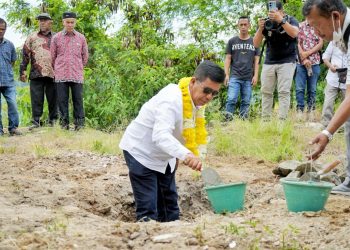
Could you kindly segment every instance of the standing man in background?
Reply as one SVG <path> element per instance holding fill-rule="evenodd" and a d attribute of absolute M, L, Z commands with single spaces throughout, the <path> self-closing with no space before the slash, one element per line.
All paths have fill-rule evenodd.
<path fill-rule="evenodd" d="M 338 48 L 333 45 L 333 42 L 330 42 L 326 50 L 323 54 L 323 60 L 325 65 L 329 68 L 327 74 L 326 78 L 327 84 L 324 93 L 325 96 L 323 106 L 321 122 L 325 129 L 331 120 L 334 114 L 334 104 L 336 99 L 339 94 L 342 101 L 344 100 L 346 91 L 346 87 L 347 55 Z M 342 72 L 337 73 L 337 70 L 342 70 Z"/>
<path fill-rule="evenodd" d="M 238 35 L 230 39 L 226 47 L 225 70 L 225 86 L 228 86 L 228 94 L 226 106 L 226 120 L 231 120 L 234 114 L 239 95 L 241 95 L 241 103 L 239 115 L 242 119 L 248 119 L 250 102 L 252 93 L 252 86 L 256 86 L 258 81 L 259 61 L 259 56 L 260 52 L 259 48 L 255 48 L 253 44 L 253 39 L 249 36 L 250 22 L 249 17 L 245 16 L 241 16 L 238 20 L 239 37 Z"/>
<path fill-rule="evenodd" d="M 42 123 L 40 120 L 43 113 L 44 97 L 45 93 L 48 104 L 49 114 L 48 122 L 49 126 L 53 126 L 58 117 L 57 104 L 57 99 L 56 86 L 53 80 L 54 75 L 50 50 L 50 46 L 53 33 L 51 30 L 52 26 L 52 17 L 47 13 L 43 13 L 37 16 L 37 20 L 39 20 L 39 32 L 32 33 L 26 40 L 22 50 L 23 58 L 20 68 L 20 79 L 22 82 L 26 82 L 27 78 L 26 72 L 28 63 L 31 64 L 29 79 L 30 79 L 30 91 L 32 111 L 32 124 L 29 129 L 39 128 Z"/>
<path fill-rule="evenodd" d="M 52 43 L 50 48 L 52 59 L 52 64 L 54 68 L 55 78 L 57 85 L 58 102 L 60 118 L 60 124 L 63 129 L 69 129 L 69 88 L 71 92 L 73 104 L 74 129 L 77 131 L 84 127 L 85 119 L 83 103 L 83 70 L 88 61 L 88 47 L 85 37 L 74 29 L 76 25 L 76 13 L 72 12 L 63 12 L 63 24 L 64 28 L 63 31 L 57 33 L 52 39 Z"/>
<path fill-rule="evenodd" d="M 259 21 L 259 26 L 253 40 L 254 42 L 254 47 L 259 47 L 264 37 L 266 42 L 266 54 L 264 63 L 262 67 L 261 78 L 262 106 L 262 118 L 265 120 L 270 120 L 272 113 L 273 101 L 273 94 L 277 84 L 279 104 L 279 119 L 284 120 L 287 118 L 290 105 L 290 94 L 296 63 L 296 38 L 299 32 L 298 23 L 295 18 L 284 13 L 281 1 L 277 0 L 276 5 L 277 9 L 273 10 L 271 9 L 268 14 L 269 20 L 261 19 Z"/>
<path fill-rule="evenodd" d="M 5 33 L 7 28 L 7 24 L 5 20 L 0 17 L 0 94 L 0 136 L 4 135 L 2 120 L 1 111 L 1 94 L 5 97 L 8 107 L 8 131 L 11 136 L 16 135 L 21 135 L 20 131 L 18 131 L 19 121 L 19 116 L 17 108 L 16 97 L 16 88 L 14 80 L 13 71 L 13 66 L 17 58 L 15 48 L 12 42 L 4 38 Z"/>
<path fill-rule="evenodd" d="M 322 38 L 318 37 L 313 28 L 305 21 L 300 24 L 299 29 L 298 40 L 298 44 L 299 60 L 296 67 L 296 76 L 295 80 L 296 84 L 297 116 L 299 120 L 303 119 L 303 115 L 305 103 L 304 101 L 305 97 L 305 90 L 307 90 L 307 112 L 309 121 L 314 121 L 314 116 L 316 96 L 317 83 L 320 73 L 320 60 L 321 60 L 319 52 L 323 46 L 323 42 Z"/>

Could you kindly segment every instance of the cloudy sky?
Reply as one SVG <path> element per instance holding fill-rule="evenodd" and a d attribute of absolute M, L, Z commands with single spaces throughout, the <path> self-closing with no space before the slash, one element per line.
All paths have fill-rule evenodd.
<path fill-rule="evenodd" d="M 24 38 L 20 33 L 17 33 L 9 24 L 5 34 L 5 38 L 6 38 L 14 43 L 15 47 L 21 47 L 23 44 L 25 40 L 25 36 Z M 6 18 L 4 10 L 0 9 L 0 17 L 6 20 Z M 26 2 L 31 3 L 29 4 L 36 5 L 38 2 L 38 0 L 26 0 Z M 6 2 L 9 0 L 0 0 L 0 3 Z"/>

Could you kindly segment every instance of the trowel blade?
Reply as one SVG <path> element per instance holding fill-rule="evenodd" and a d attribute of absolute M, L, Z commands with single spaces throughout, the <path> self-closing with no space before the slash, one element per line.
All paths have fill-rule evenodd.
<path fill-rule="evenodd" d="M 222 182 L 221 178 L 217 172 L 217 171 L 212 168 L 208 167 L 204 167 L 201 172 L 201 176 L 205 186 L 214 186 L 222 184 Z"/>
<path fill-rule="evenodd" d="M 315 172 L 309 172 L 305 173 L 301 178 L 300 176 L 300 181 L 309 181 L 320 182 L 320 175 L 319 175 Z"/>

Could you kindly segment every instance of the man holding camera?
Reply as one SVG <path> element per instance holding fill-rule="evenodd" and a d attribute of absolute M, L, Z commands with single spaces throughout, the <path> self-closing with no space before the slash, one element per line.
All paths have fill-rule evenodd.
<path fill-rule="evenodd" d="M 286 15 L 283 10 L 282 3 L 278 1 L 269 1 L 269 11 L 268 18 L 259 20 L 259 26 L 253 40 L 255 47 L 259 47 L 264 37 L 267 46 L 265 60 L 262 69 L 261 77 L 262 107 L 262 116 L 264 120 L 269 120 L 272 114 L 273 100 L 273 94 L 277 84 L 279 103 L 279 117 L 282 121 L 287 118 L 290 102 L 290 92 L 296 65 L 296 37 L 298 36 L 299 28 L 298 22 L 294 17 Z M 274 8 L 270 6 L 276 6 Z"/>

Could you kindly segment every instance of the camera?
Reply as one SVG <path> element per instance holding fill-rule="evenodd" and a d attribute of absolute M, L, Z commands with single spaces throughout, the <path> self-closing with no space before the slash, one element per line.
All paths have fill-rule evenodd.
<path fill-rule="evenodd" d="M 264 28 L 268 31 L 275 31 L 277 30 L 279 26 L 277 22 L 273 21 L 268 17 L 264 19 L 265 21 Z"/>
<path fill-rule="evenodd" d="M 264 19 L 265 21 L 264 28 L 268 31 L 275 32 L 279 32 L 277 33 L 283 34 L 285 32 L 281 24 L 279 24 L 275 21 L 272 20 L 268 17 Z M 286 22 L 289 22 L 290 18 L 287 14 L 284 18 L 285 20 L 286 18 Z"/>

